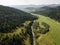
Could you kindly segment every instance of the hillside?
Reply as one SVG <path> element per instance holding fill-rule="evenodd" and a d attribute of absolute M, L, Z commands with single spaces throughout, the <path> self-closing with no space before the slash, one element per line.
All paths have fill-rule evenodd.
<path fill-rule="evenodd" d="M 30 43 L 29 41 L 31 41 L 29 39 L 30 39 L 28 33 L 27 33 L 27 28 L 26 27 L 29 26 L 29 24 L 32 21 L 38 18 L 37 17 L 25 12 L 23 12 L 23 11 L 19 10 L 18 9 L 12 8 L 11 7 L 3 6 L 0 5 L 0 45 L 20 45 L 21 44 L 21 45 L 24 45 L 26 41 L 26 44 L 29 44 Z M 26 36 L 28 36 L 26 37 Z M 27 38 L 27 39 L 26 39 Z M 28 42 L 28 43 L 27 43 Z"/>
<path fill-rule="evenodd" d="M 43 7 L 38 10 L 37 9 L 34 13 L 43 15 L 51 18 L 60 22 L 60 6 L 55 6 L 57 7 Z"/>
<path fill-rule="evenodd" d="M 60 45 L 60 23 L 48 17 L 42 16 L 44 15 L 32 14 L 38 16 L 39 17 L 38 20 L 35 21 L 40 23 L 38 24 L 41 26 L 40 22 L 41 24 L 43 22 L 49 25 L 49 32 L 45 34 L 37 33 L 35 34 L 38 35 L 38 38 L 36 38 L 37 45 Z M 46 27 L 46 26 L 45 25 L 45 27 Z M 36 29 L 36 31 L 37 31 L 37 30 Z"/>
<path fill-rule="evenodd" d="M 18 27 L 20 27 L 20 24 L 21 26 L 23 22 L 27 21 L 31 21 L 37 18 L 31 15 L 31 14 L 24 12 L 23 11 L 12 8 L 8 7 L 0 6 L 0 32 L 6 32 L 7 31 L 8 33 L 8 30 L 14 29 Z"/>

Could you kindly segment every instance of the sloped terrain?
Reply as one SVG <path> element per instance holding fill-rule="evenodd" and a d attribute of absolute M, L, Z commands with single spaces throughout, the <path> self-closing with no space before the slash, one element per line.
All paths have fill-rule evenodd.
<path fill-rule="evenodd" d="M 36 34 L 41 36 L 38 36 L 37 40 L 36 38 L 37 44 L 38 45 L 60 45 L 60 33 L 59 35 L 60 31 L 60 23 L 48 17 L 43 16 L 38 14 L 34 14 L 32 15 L 37 15 L 39 17 L 37 21 L 37 22 L 42 23 L 43 22 L 49 25 L 49 32 L 45 34 L 38 33 Z M 41 25 L 40 24 L 40 26 L 41 26 Z M 45 25 L 45 27 L 46 27 L 46 26 Z"/>
<path fill-rule="evenodd" d="M 29 34 L 28 36 L 27 29 L 26 27 L 29 26 L 30 21 L 32 21 L 36 19 L 37 19 L 37 17 L 30 14 L 17 9 L 11 8 L 12 7 L 2 6 L 0 4 L 0 45 L 27 45 L 31 44 L 30 41 L 29 35 L 30 36 Z"/>
<path fill-rule="evenodd" d="M 55 20 L 60 21 L 60 6 L 55 6 L 57 7 L 43 7 L 35 11 L 34 13 L 43 15 L 51 18 Z"/>
<path fill-rule="evenodd" d="M 31 15 L 31 14 L 25 12 L 12 8 L 4 6 L 0 6 L 0 32 L 4 32 L 2 33 L 7 32 L 12 32 L 12 30 L 14 30 L 18 27 L 22 26 L 22 23 L 26 21 L 31 21 L 35 19 L 36 19 L 36 17 Z"/>

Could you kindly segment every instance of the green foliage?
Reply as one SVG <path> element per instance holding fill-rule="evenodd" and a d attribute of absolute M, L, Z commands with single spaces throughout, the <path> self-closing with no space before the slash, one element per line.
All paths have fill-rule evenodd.
<path fill-rule="evenodd" d="M 23 38 L 22 38 L 18 35 L 13 35 L 13 37 L 12 38 L 7 35 L 3 38 L 2 39 L 1 41 L 0 39 L 0 45 L 24 45 L 24 41 Z"/>
<path fill-rule="evenodd" d="M 39 22 L 35 21 L 33 24 L 33 28 L 36 29 L 37 29 L 41 26 L 39 26 Z"/>
<path fill-rule="evenodd" d="M 45 22 L 41 22 L 41 24 L 38 23 L 40 22 L 35 21 L 33 24 L 33 28 L 36 35 L 38 34 L 36 33 L 47 34 L 45 33 L 49 32 L 49 30 L 50 26 L 46 23 Z M 43 27 L 42 28 L 42 26 L 43 26 Z M 37 35 L 37 37 L 38 37 L 38 36 Z"/>
<path fill-rule="evenodd" d="M 38 18 L 28 13 L 24 12 L 20 10 L 15 9 L 10 7 L 2 6 L 0 4 L 0 31 L 1 33 L 5 33 L 12 32 L 18 28 L 16 27 L 18 27 L 22 26 L 22 22 L 23 23 L 26 21 L 31 21 L 36 19 Z"/>
<path fill-rule="evenodd" d="M 25 43 L 27 43 L 27 42 L 25 42 L 25 40 L 28 41 L 30 43 L 29 41 L 31 40 L 29 40 L 29 41 L 26 39 L 30 36 L 28 36 L 27 30 L 26 30 L 27 28 L 25 28 L 25 25 L 21 27 L 20 28 L 19 30 L 17 29 L 18 30 L 12 33 L 0 33 L 0 45 L 25 45 Z M 21 28 L 22 28 L 22 29 Z M 24 28 L 25 28 L 25 29 Z M 21 29 L 21 30 L 20 29 Z M 18 31 L 18 32 L 17 32 Z"/>

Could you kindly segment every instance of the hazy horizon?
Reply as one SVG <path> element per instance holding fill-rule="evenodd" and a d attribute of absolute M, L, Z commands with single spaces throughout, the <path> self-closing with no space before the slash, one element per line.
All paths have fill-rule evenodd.
<path fill-rule="evenodd" d="M 60 4 L 60 0 L 1 0 L 3 1 L 0 0 L 0 5 L 8 6 L 13 5 L 42 5 L 55 4 Z"/>

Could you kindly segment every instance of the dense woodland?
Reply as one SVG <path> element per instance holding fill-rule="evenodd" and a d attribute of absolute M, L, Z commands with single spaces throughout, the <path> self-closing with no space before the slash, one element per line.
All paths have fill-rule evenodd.
<path fill-rule="evenodd" d="M 2 33 L 7 32 L 13 32 L 10 30 L 14 29 L 15 31 L 16 28 L 21 26 L 23 22 L 27 21 L 31 21 L 35 19 L 36 19 L 38 18 L 28 13 L 24 12 L 20 10 L 15 9 L 10 7 L 2 6 L 0 4 L 0 32 L 4 32 Z"/>

